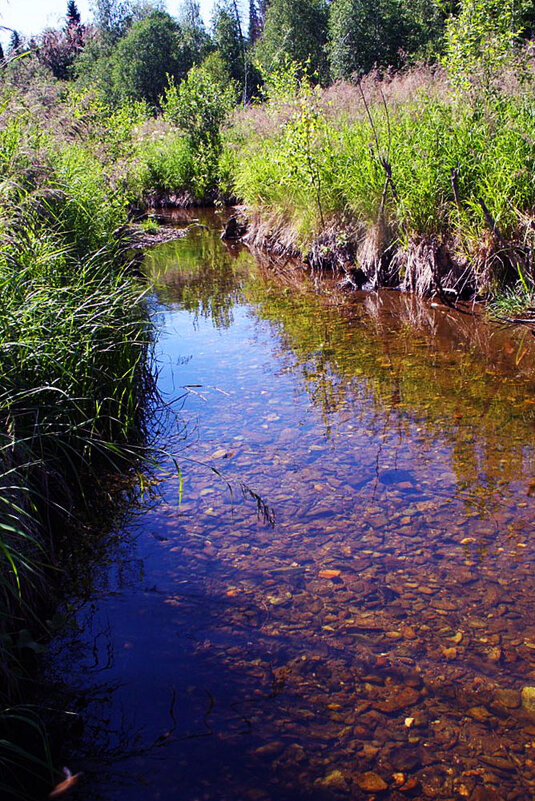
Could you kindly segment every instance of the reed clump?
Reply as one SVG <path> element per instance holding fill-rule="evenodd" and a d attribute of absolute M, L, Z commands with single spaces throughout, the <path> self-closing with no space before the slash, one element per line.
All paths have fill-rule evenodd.
<path fill-rule="evenodd" d="M 42 728 L 35 710 L 30 714 L 12 706 L 18 699 L 18 685 L 28 658 L 47 636 L 58 578 L 69 566 L 70 539 L 85 533 L 110 473 L 131 468 L 145 453 L 147 415 L 155 392 L 152 365 L 152 331 L 146 306 L 145 289 L 128 264 L 126 229 L 128 198 L 111 185 L 104 166 L 89 149 L 71 142 L 59 142 L 33 127 L 25 115 L 13 115 L 0 130 L 0 200 L 0 596 L 0 727 L 30 728 L 39 739 Z M 42 774 L 45 762 L 7 736 L 0 746 L 0 791 L 13 792 L 18 772 Z"/>

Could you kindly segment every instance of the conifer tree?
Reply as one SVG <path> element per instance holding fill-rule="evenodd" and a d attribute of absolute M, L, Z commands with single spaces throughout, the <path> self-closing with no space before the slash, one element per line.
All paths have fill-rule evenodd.
<path fill-rule="evenodd" d="M 264 26 L 268 7 L 269 5 L 269 0 L 258 0 L 258 9 L 260 28 L 262 31 Z"/>
<path fill-rule="evenodd" d="M 213 41 L 232 79 L 238 83 L 241 91 L 243 89 L 244 73 L 243 55 L 239 29 L 233 9 L 227 0 L 216 5 L 212 22 L 213 32 Z"/>
<path fill-rule="evenodd" d="M 81 17 L 76 4 L 75 0 L 68 0 L 67 7 L 66 19 L 68 27 L 75 26 L 79 26 L 81 22 Z"/>
<path fill-rule="evenodd" d="M 249 0 L 249 14 L 248 37 L 249 44 L 250 46 L 254 45 L 260 34 L 261 30 L 261 25 L 256 0 Z"/>
<path fill-rule="evenodd" d="M 13 30 L 10 38 L 9 49 L 10 53 L 16 53 L 19 49 L 21 45 L 21 41 L 20 36 L 16 30 Z"/>

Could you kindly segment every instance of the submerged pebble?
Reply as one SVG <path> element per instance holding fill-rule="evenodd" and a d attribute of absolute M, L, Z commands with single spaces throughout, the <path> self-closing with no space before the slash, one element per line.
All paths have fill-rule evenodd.
<path fill-rule="evenodd" d="M 229 798 L 274 801 L 315 798 L 382 799 L 517 801 L 535 797 L 535 626 L 533 622 L 535 497 L 526 491 L 535 473 L 534 408 L 523 404 L 535 385 L 535 373 L 524 359 L 520 367 L 499 350 L 501 332 L 467 315 L 447 316 L 397 292 L 334 301 L 303 285 L 285 292 L 283 273 L 276 279 L 203 239 L 204 249 L 190 257 L 188 283 L 176 258 L 165 276 L 166 322 L 170 330 L 168 362 L 187 351 L 192 360 L 167 376 L 168 384 L 203 384 L 208 400 L 191 395 L 181 413 L 192 419 L 204 463 L 187 463 L 182 484 L 175 477 L 161 487 L 166 504 L 145 513 L 147 577 L 128 582 L 126 567 L 106 579 L 113 591 L 97 595 L 103 633 L 87 645 L 83 680 L 94 670 L 96 686 L 109 674 L 120 702 L 87 703 L 97 718 L 87 730 L 100 733 L 116 726 L 106 745 L 114 755 L 131 748 L 124 762 L 143 790 L 116 798 L 142 799 L 150 780 L 162 798 L 211 801 Z M 175 726 L 154 769 L 154 752 L 138 745 L 152 727 L 157 733 Z M 108 619 L 116 626 L 135 647 L 114 649 Z M 224 477 L 218 484 L 206 464 L 211 458 Z M 179 464 L 184 442 L 174 439 Z M 142 593 L 143 581 L 158 592 Z M 188 505 L 177 506 L 181 491 Z"/>

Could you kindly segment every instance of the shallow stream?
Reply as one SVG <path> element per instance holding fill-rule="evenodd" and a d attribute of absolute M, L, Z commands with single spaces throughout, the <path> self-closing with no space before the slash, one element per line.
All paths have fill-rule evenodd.
<path fill-rule="evenodd" d="M 468 313 L 458 313 L 393 292 L 344 294 L 332 283 L 311 280 L 281 263 L 260 263 L 242 248 L 223 245 L 213 224 L 193 227 L 186 238 L 154 248 L 145 265 L 155 282 L 160 388 L 172 411 L 156 435 L 169 457 L 158 475 L 157 491 L 125 528 L 110 564 L 100 566 L 90 599 L 80 605 L 76 627 L 58 641 L 49 661 L 49 681 L 59 681 L 79 724 L 69 727 L 65 758 L 73 771 L 85 771 L 74 797 L 94 801 L 294 801 L 298 799 L 531 799 L 535 793 L 535 720 L 526 708 L 535 678 L 535 352 L 530 331 L 489 325 Z"/>

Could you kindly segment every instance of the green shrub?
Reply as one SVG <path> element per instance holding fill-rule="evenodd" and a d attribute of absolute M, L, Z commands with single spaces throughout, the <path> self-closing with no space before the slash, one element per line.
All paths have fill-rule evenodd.
<path fill-rule="evenodd" d="M 195 167 L 195 155 L 188 140 L 184 137 L 173 133 L 168 133 L 156 141 L 142 140 L 138 148 L 137 159 L 133 174 L 135 178 L 131 180 L 131 185 L 137 182 L 137 189 L 143 195 L 153 192 L 163 194 L 184 193 L 188 192 L 195 196 L 197 187 Z"/>

